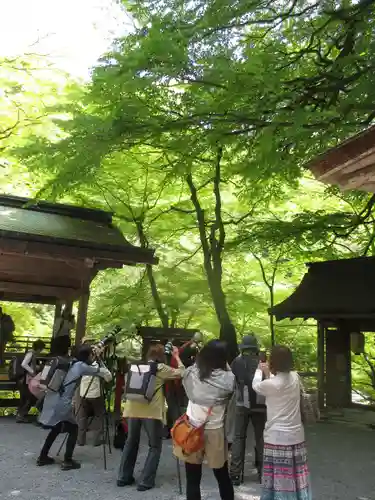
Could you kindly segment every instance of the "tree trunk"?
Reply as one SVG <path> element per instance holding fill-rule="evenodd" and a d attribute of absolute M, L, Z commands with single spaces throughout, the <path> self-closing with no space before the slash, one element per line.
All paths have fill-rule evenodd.
<path fill-rule="evenodd" d="M 159 291 L 156 282 L 153 272 L 153 268 L 150 264 L 146 264 L 146 272 L 150 287 L 153 300 L 160 320 L 163 328 L 169 328 L 169 319 L 164 309 Z M 144 232 L 142 221 L 138 220 L 136 223 L 138 235 L 140 242 L 142 248 L 148 248 L 148 241 L 146 236 Z"/>
<path fill-rule="evenodd" d="M 271 312 L 269 315 L 269 320 L 271 336 L 271 345 L 274 346 L 276 341 L 275 336 L 275 327 L 274 320 L 275 318 L 273 313 Z M 272 312 L 274 305 L 274 288 L 273 286 L 269 288 L 270 298 L 270 308 Z"/>
<path fill-rule="evenodd" d="M 215 311 L 220 327 L 220 339 L 226 341 L 228 345 L 228 361 L 230 362 L 235 358 L 238 353 L 238 349 L 236 331 L 231 319 L 227 306 L 225 294 L 222 285 L 222 252 L 224 247 L 225 237 L 225 231 L 221 211 L 221 203 L 220 184 L 221 180 L 220 167 L 223 152 L 222 148 L 218 147 L 215 165 L 215 175 L 213 181 L 213 188 L 215 199 L 215 219 L 211 226 L 209 236 L 206 230 L 208 225 L 204 211 L 201 206 L 198 196 L 198 192 L 191 173 L 185 178 L 190 191 L 192 203 L 194 207 L 203 254 L 204 260 L 204 268 Z"/>

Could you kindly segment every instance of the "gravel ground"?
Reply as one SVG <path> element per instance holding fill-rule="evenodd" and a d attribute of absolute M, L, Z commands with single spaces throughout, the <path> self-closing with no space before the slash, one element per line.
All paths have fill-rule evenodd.
<path fill-rule="evenodd" d="M 157 479 L 157 488 L 145 493 L 138 493 L 134 487 L 118 489 L 115 484 L 116 473 L 120 456 L 116 449 L 108 459 L 108 471 L 103 470 L 102 448 L 77 448 L 76 458 L 82 461 L 82 469 L 78 471 L 62 472 L 57 465 L 40 469 L 35 466 L 36 457 L 46 432 L 32 425 L 17 425 L 12 420 L 4 418 L 0 420 L 0 499 L 37 500 L 70 500 L 80 498 L 80 500 L 134 500 L 141 499 L 166 500 L 179 499 L 177 483 L 176 464 L 171 455 L 170 442 L 165 442 Z M 343 424 L 321 423 L 310 430 L 308 440 L 314 500 L 375 500 L 375 431 L 353 428 Z M 203 500 L 219 500 L 212 472 L 206 469 L 202 484 Z M 246 481 L 245 485 L 237 489 L 236 496 L 237 500 L 259 500 L 259 487 L 250 481 Z M 145 448 L 143 445 L 139 458 L 141 465 L 145 458 Z M 60 445 L 60 437 L 53 451 Z"/>

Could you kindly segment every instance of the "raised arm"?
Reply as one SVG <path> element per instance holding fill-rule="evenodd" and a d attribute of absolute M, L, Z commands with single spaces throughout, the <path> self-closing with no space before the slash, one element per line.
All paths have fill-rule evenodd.
<path fill-rule="evenodd" d="M 253 380 L 252 386 L 255 392 L 259 394 L 267 397 L 269 395 L 276 392 L 278 390 L 275 386 L 272 378 L 267 378 L 263 381 L 263 371 L 259 368 L 258 368 L 255 373 Z"/>
<path fill-rule="evenodd" d="M 163 380 L 167 380 L 180 379 L 184 375 L 185 367 L 182 362 L 179 355 L 179 351 L 177 347 L 174 347 L 172 355 L 177 364 L 177 368 L 173 368 L 163 363 L 158 365 L 158 371 L 157 376 Z"/>

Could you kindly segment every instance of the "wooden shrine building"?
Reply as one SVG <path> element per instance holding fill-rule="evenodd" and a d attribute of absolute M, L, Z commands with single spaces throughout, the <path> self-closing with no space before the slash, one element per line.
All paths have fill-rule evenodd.
<path fill-rule="evenodd" d="M 172 341 L 175 346 L 179 347 L 185 343 L 191 340 L 198 330 L 181 328 L 173 328 L 151 327 L 141 326 L 137 328 L 137 332 L 139 336 L 142 340 L 142 358 L 145 359 L 146 354 L 150 346 L 155 343 L 160 343 L 164 344 L 169 341 Z"/>
<path fill-rule="evenodd" d="M 375 193 L 375 125 L 345 141 L 336 147 L 329 150 L 316 158 L 306 166 L 308 167 L 317 179 L 325 183 L 339 186 L 343 190 L 357 190 Z"/>
<path fill-rule="evenodd" d="M 307 319 L 311 318 L 317 320 L 318 324 L 317 352 L 318 364 L 318 395 L 320 407 L 326 406 L 336 408 L 341 408 L 350 406 L 352 402 L 351 365 L 351 352 L 353 344 L 361 332 L 366 333 L 375 332 L 375 302 L 374 298 L 375 282 L 375 256 L 313 263 L 307 264 L 308 271 L 292 295 L 269 311 L 279 320 L 287 318 L 292 320 L 298 318 Z"/>
<path fill-rule="evenodd" d="M 127 242 L 120 230 L 114 226 L 111 213 L 98 210 L 32 200 L 2 195 L 0 201 L 0 301 L 13 301 L 56 305 L 57 315 L 63 304 L 71 308 L 74 301 L 79 301 L 78 315 L 76 329 L 76 343 L 80 342 L 85 333 L 90 284 L 98 272 L 110 268 L 121 268 L 125 265 L 146 264 L 153 264 L 157 262 L 153 250 L 139 248 Z"/>

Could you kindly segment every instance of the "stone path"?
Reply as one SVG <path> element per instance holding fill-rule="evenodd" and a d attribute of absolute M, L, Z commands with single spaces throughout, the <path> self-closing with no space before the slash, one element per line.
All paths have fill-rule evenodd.
<path fill-rule="evenodd" d="M 57 465 L 40 469 L 35 466 L 35 460 L 46 432 L 32 425 L 16 425 L 13 420 L 2 418 L 0 422 L 0 500 L 120 500 L 168 500 L 184 498 L 178 495 L 176 463 L 172 457 L 170 444 L 165 441 L 157 481 L 157 487 L 149 492 L 139 494 L 134 487 L 118 489 L 115 484 L 116 472 L 121 454 L 115 449 L 108 460 L 108 471 L 103 470 L 102 448 L 93 448 L 89 446 L 77 449 L 76 458 L 82 461 L 82 470 L 62 473 Z M 308 439 L 314 500 L 375 500 L 375 431 L 351 428 L 343 424 L 321 423 L 310 430 Z M 204 500 L 219 500 L 216 485 L 211 471 L 205 469 L 202 487 Z M 236 500 L 259 500 L 260 491 L 258 486 L 249 481 L 236 491 Z M 142 446 L 139 458 L 141 465 L 145 458 L 146 447 Z M 184 480 L 183 468 L 180 469 Z M 60 439 L 54 449 L 61 443 Z"/>

